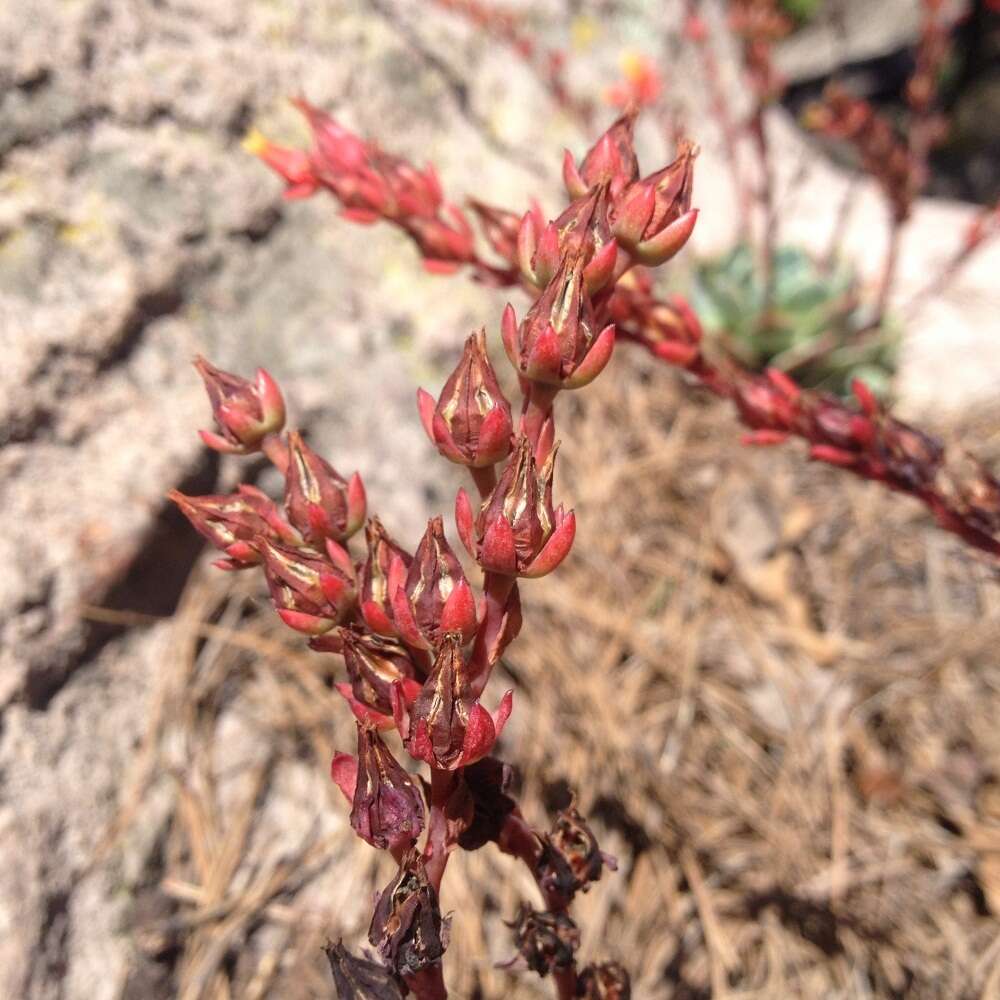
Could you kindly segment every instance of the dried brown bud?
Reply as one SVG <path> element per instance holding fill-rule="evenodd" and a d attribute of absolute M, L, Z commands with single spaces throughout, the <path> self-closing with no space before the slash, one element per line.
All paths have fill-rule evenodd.
<path fill-rule="evenodd" d="M 354 956 L 344 947 L 341 941 L 328 946 L 325 950 L 331 969 L 337 994 L 338 1000 L 403 1000 L 405 993 L 405 987 L 400 985 L 395 976 L 381 964 Z"/>
<path fill-rule="evenodd" d="M 577 996 L 583 1000 L 630 1000 L 631 996 L 630 978 L 626 970 L 616 962 L 587 965 L 578 975 Z"/>
<path fill-rule="evenodd" d="M 394 972 L 400 975 L 414 974 L 440 961 L 447 945 L 448 921 L 441 917 L 436 891 L 429 882 L 422 862 L 415 851 L 411 851 L 403 861 L 397 874 L 380 894 L 369 931 L 369 940 Z"/>
<path fill-rule="evenodd" d="M 538 911 L 523 903 L 512 925 L 519 955 L 531 970 L 544 977 L 556 969 L 567 968 L 574 962 L 575 952 L 580 943 L 580 933 L 572 919 L 564 912 L 548 912 Z"/>
<path fill-rule="evenodd" d="M 537 864 L 537 871 L 540 882 L 546 893 L 568 901 L 579 891 L 587 891 L 591 882 L 598 881 L 605 866 L 614 869 L 616 865 L 613 858 L 601 852 L 596 837 L 572 803 L 568 808 L 559 813 L 550 833 L 542 837 L 542 848 Z"/>

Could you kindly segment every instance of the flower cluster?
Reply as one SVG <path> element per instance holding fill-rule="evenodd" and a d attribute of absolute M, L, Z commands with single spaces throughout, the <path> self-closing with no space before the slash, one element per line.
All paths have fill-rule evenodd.
<path fill-rule="evenodd" d="M 261 370 L 252 382 L 198 360 L 218 429 L 202 438 L 217 451 L 267 455 L 285 479 L 281 504 L 247 484 L 228 496 L 172 497 L 193 524 L 225 557 L 219 564 L 231 570 L 261 567 L 277 614 L 320 654 L 341 656 L 347 678 L 336 686 L 357 720 L 357 751 L 336 753 L 330 773 L 350 804 L 350 823 L 360 838 L 395 857 L 399 871 L 379 895 L 368 936 L 382 964 L 354 958 L 339 945 L 328 952 L 335 978 L 345 995 L 444 997 L 441 964 L 449 937 L 438 897 L 449 853 L 493 843 L 530 866 L 547 909 L 523 908 L 515 923 L 518 949 L 530 968 L 553 978 L 559 997 L 628 995 L 628 977 L 612 963 L 576 970 L 579 935 L 567 911 L 574 897 L 613 864 L 574 805 L 563 811 L 548 834 L 530 829 L 508 792 L 509 770 L 491 755 L 513 709 L 511 690 L 490 710 L 482 702 L 493 667 L 521 629 L 520 581 L 550 574 L 569 555 L 575 536 L 575 515 L 555 501 L 555 398 L 592 382 L 608 364 L 615 342 L 616 289 L 644 288 L 636 265 L 655 266 L 668 260 L 688 241 L 698 213 L 691 206 L 694 148 L 685 142 L 669 166 L 642 177 L 632 146 L 633 113 L 626 113 L 578 163 L 568 156 L 563 171 L 572 201 L 560 217 L 546 222 L 537 206 L 519 218 L 484 205 L 473 208 L 495 252 L 536 299 L 520 320 L 508 305 L 500 324 L 501 341 L 523 392 L 519 413 L 505 395 L 489 355 L 485 330 L 473 334 L 438 396 L 419 389 L 416 407 L 428 437 L 444 458 L 469 469 L 473 491 L 459 490 L 454 510 L 458 536 L 482 575 L 481 588 L 471 581 L 448 540 L 443 518 L 433 517 L 412 553 L 393 538 L 376 516 L 368 516 L 365 488 L 358 473 L 345 478 L 293 429 L 285 431 L 285 404 L 274 380 Z M 302 101 L 314 133 L 314 149 L 302 154 L 258 142 L 256 151 L 287 180 L 292 197 L 326 187 L 355 221 L 390 220 L 406 230 L 433 264 L 478 263 L 457 210 L 449 210 L 431 170 L 420 172 L 359 139 Z M 427 765 L 431 781 L 423 783 L 414 769 Z M 364 546 L 351 551 L 363 526 Z"/>
<path fill-rule="evenodd" d="M 248 484 L 229 496 L 172 497 L 197 529 L 225 555 L 218 565 L 230 571 L 261 567 L 276 611 L 318 654 L 342 657 L 346 679 L 336 686 L 357 721 L 357 752 L 336 754 L 330 772 L 349 803 L 351 825 L 360 838 L 393 856 L 398 871 L 379 895 L 368 934 L 380 961 L 356 958 L 338 944 L 327 951 L 340 996 L 446 998 L 442 964 L 449 936 L 439 894 L 450 854 L 491 844 L 526 864 L 536 881 L 545 909 L 522 906 L 513 924 L 521 964 L 551 978 L 559 998 L 628 998 L 628 975 L 613 961 L 577 968 L 578 933 L 568 910 L 574 898 L 613 865 L 574 804 L 560 814 L 548 833 L 531 828 L 510 793 L 509 770 L 493 754 L 513 709 L 512 691 L 483 701 L 493 669 L 522 628 L 520 582 L 554 572 L 573 549 L 576 515 L 555 500 L 556 400 L 561 392 L 584 388 L 606 368 L 618 340 L 634 341 L 734 403 L 753 444 L 776 443 L 793 434 L 810 442 L 810 455 L 923 499 L 944 526 L 982 548 L 1000 554 L 1000 485 L 976 462 L 886 414 L 863 385 L 856 386 L 857 409 L 823 394 L 804 392 L 779 372 L 758 375 L 707 355 L 697 320 L 683 300 L 657 300 L 649 270 L 669 261 L 687 242 L 698 218 L 692 200 L 695 147 L 683 141 L 669 165 L 642 176 L 633 146 L 634 109 L 627 110 L 579 161 L 567 153 L 562 169 L 569 205 L 550 221 L 535 204 L 523 216 L 476 201 L 468 208 L 499 264 L 481 258 L 467 214 L 445 199 L 431 167 L 422 171 L 346 130 L 319 110 L 299 100 L 314 135 L 310 151 L 283 149 L 255 136 L 250 147 L 285 180 L 290 198 L 328 190 L 353 222 L 390 221 L 409 235 L 432 271 L 469 267 L 478 278 L 522 288 L 533 300 L 520 318 L 509 304 L 499 324 L 500 340 L 522 394 L 519 407 L 506 397 L 490 357 L 484 329 L 469 336 L 460 360 L 437 395 L 419 389 L 416 408 L 430 441 L 446 460 L 468 468 L 472 488 L 458 491 L 454 512 L 456 533 L 479 572 L 471 579 L 448 540 L 443 517 L 433 517 L 412 551 L 401 545 L 369 511 L 359 475 L 344 477 L 309 447 L 300 431 L 284 431 L 285 407 L 276 383 L 262 370 L 252 382 L 198 360 L 218 427 L 202 439 L 220 452 L 266 455 L 285 479 L 281 504 Z"/>

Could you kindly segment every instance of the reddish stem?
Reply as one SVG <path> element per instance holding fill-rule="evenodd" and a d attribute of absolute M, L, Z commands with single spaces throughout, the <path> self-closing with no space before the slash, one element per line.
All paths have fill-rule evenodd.
<path fill-rule="evenodd" d="M 551 418 L 554 401 L 559 391 L 559 387 L 537 382 L 528 382 L 522 411 L 520 429 L 533 445 L 536 461 L 543 463 L 551 446 L 551 434 L 545 435 L 546 423 Z"/>
<path fill-rule="evenodd" d="M 493 648 L 500 633 L 509 599 L 516 584 L 514 577 L 493 573 L 488 571 L 484 575 L 484 615 L 478 629 L 469 663 L 469 674 L 472 679 L 471 689 L 474 696 L 479 697 L 484 689 L 491 673 L 490 652 Z"/>
<path fill-rule="evenodd" d="M 442 965 L 438 963 L 415 974 L 404 976 L 405 981 L 417 1000 L 447 1000 L 448 993 L 444 983 Z"/>
<path fill-rule="evenodd" d="M 288 451 L 286 443 L 279 434 L 269 434 L 260 443 L 261 451 L 283 476 L 287 474 L 288 460 Z"/>
<path fill-rule="evenodd" d="M 436 768 L 432 767 L 427 842 L 424 850 L 425 866 L 428 878 L 439 894 L 440 888 L 449 855 L 448 846 L 448 828 L 446 811 L 448 802 L 457 780 L 456 772 Z"/>

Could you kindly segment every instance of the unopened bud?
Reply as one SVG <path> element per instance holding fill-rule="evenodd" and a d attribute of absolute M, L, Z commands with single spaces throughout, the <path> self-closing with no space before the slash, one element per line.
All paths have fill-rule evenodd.
<path fill-rule="evenodd" d="M 203 380 L 220 433 L 201 431 L 200 435 L 205 444 L 217 451 L 244 454 L 255 451 L 267 435 L 280 433 L 285 421 L 284 401 L 278 386 L 264 369 L 258 368 L 254 382 L 216 368 L 200 355 L 194 363 Z"/>
<path fill-rule="evenodd" d="M 454 462 L 473 467 L 491 466 L 506 457 L 510 450 L 512 433 L 510 406 L 502 391 L 486 350 L 485 330 L 481 330 L 467 339 L 461 360 L 447 381 L 437 402 L 423 390 L 418 390 L 418 405 L 425 430 L 442 455 Z"/>
<path fill-rule="evenodd" d="M 287 468 L 285 504 L 289 519 L 310 543 L 317 548 L 322 547 L 329 538 L 341 543 L 357 531 L 364 522 L 366 507 L 365 489 L 359 475 L 355 472 L 349 481 L 345 481 L 336 470 L 309 447 L 298 432 L 291 432 L 288 436 L 289 463 Z"/>

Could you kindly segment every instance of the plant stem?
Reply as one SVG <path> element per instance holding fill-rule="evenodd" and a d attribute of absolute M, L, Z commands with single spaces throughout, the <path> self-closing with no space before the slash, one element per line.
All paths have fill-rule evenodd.
<path fill-rule="evenodd" d="M 443 978 L 443 971 L 441 962 L 415 973 L 404 977 L 405 981 L 417 1000 L 447 1000 L 448 995 Z"/>
<path fill-rule="evenodd" d="M 478 697 L 485 688 L 491 672 L 490 654 L 500 633 L 509 599 L 516 584 L 516 578 L 487 571 L 484 575 L 484 610 L 483 619 L 478 629 L 468 666 L 471 679 L 471 689 L 474 696 Z"/>
<path fill-rule="evenodd" d="M 547 890 L 543 885 L 538 874 L 538 862 L 541 852 L 540 839 L 522 817 L 517 809 L 506 818 L 497 841 L 501 851 L 519 859 L 527 866 L 535 880 L 547 911 L 552 912 L 567 912 L 570 901 L 560 895 Z M 571 1000 L 576 996 L 577 972 L 575 962 L 566 967 L 553 970 L 553 980 L 558 1000 Z"/>
<path fill-rule="evenodd" d="M 268 459 L 278 470 L 283 476 L 287 474 L 288 462 L 288 451 L 287 446 L 279 434 L 269 434 L 260 443 L 261 450 Z"/>
<path fill-rule="evenodd" d="M 546 423 L 551 416 L 554 401 L 559 391 L 559 387 L 537 382 L 529 382 L 522 411 L 520 429 L 532 444 L 537 462 L 544 462 L 551 444 L 551 439 L 547 443 L 543 440 Z M 540 443 L 545 453 L 540 453 L 539 449 Z"/>
<path fill-rule="evenodd" d="M 446 807 L 457 780 L 456 772 L 431 767 L 431 787 L 428 826 L 428 835 L 425 850 L 425 865 L 428 878 L 435 890 L 439 892 L 448 859 L 447 826 Z"/>

